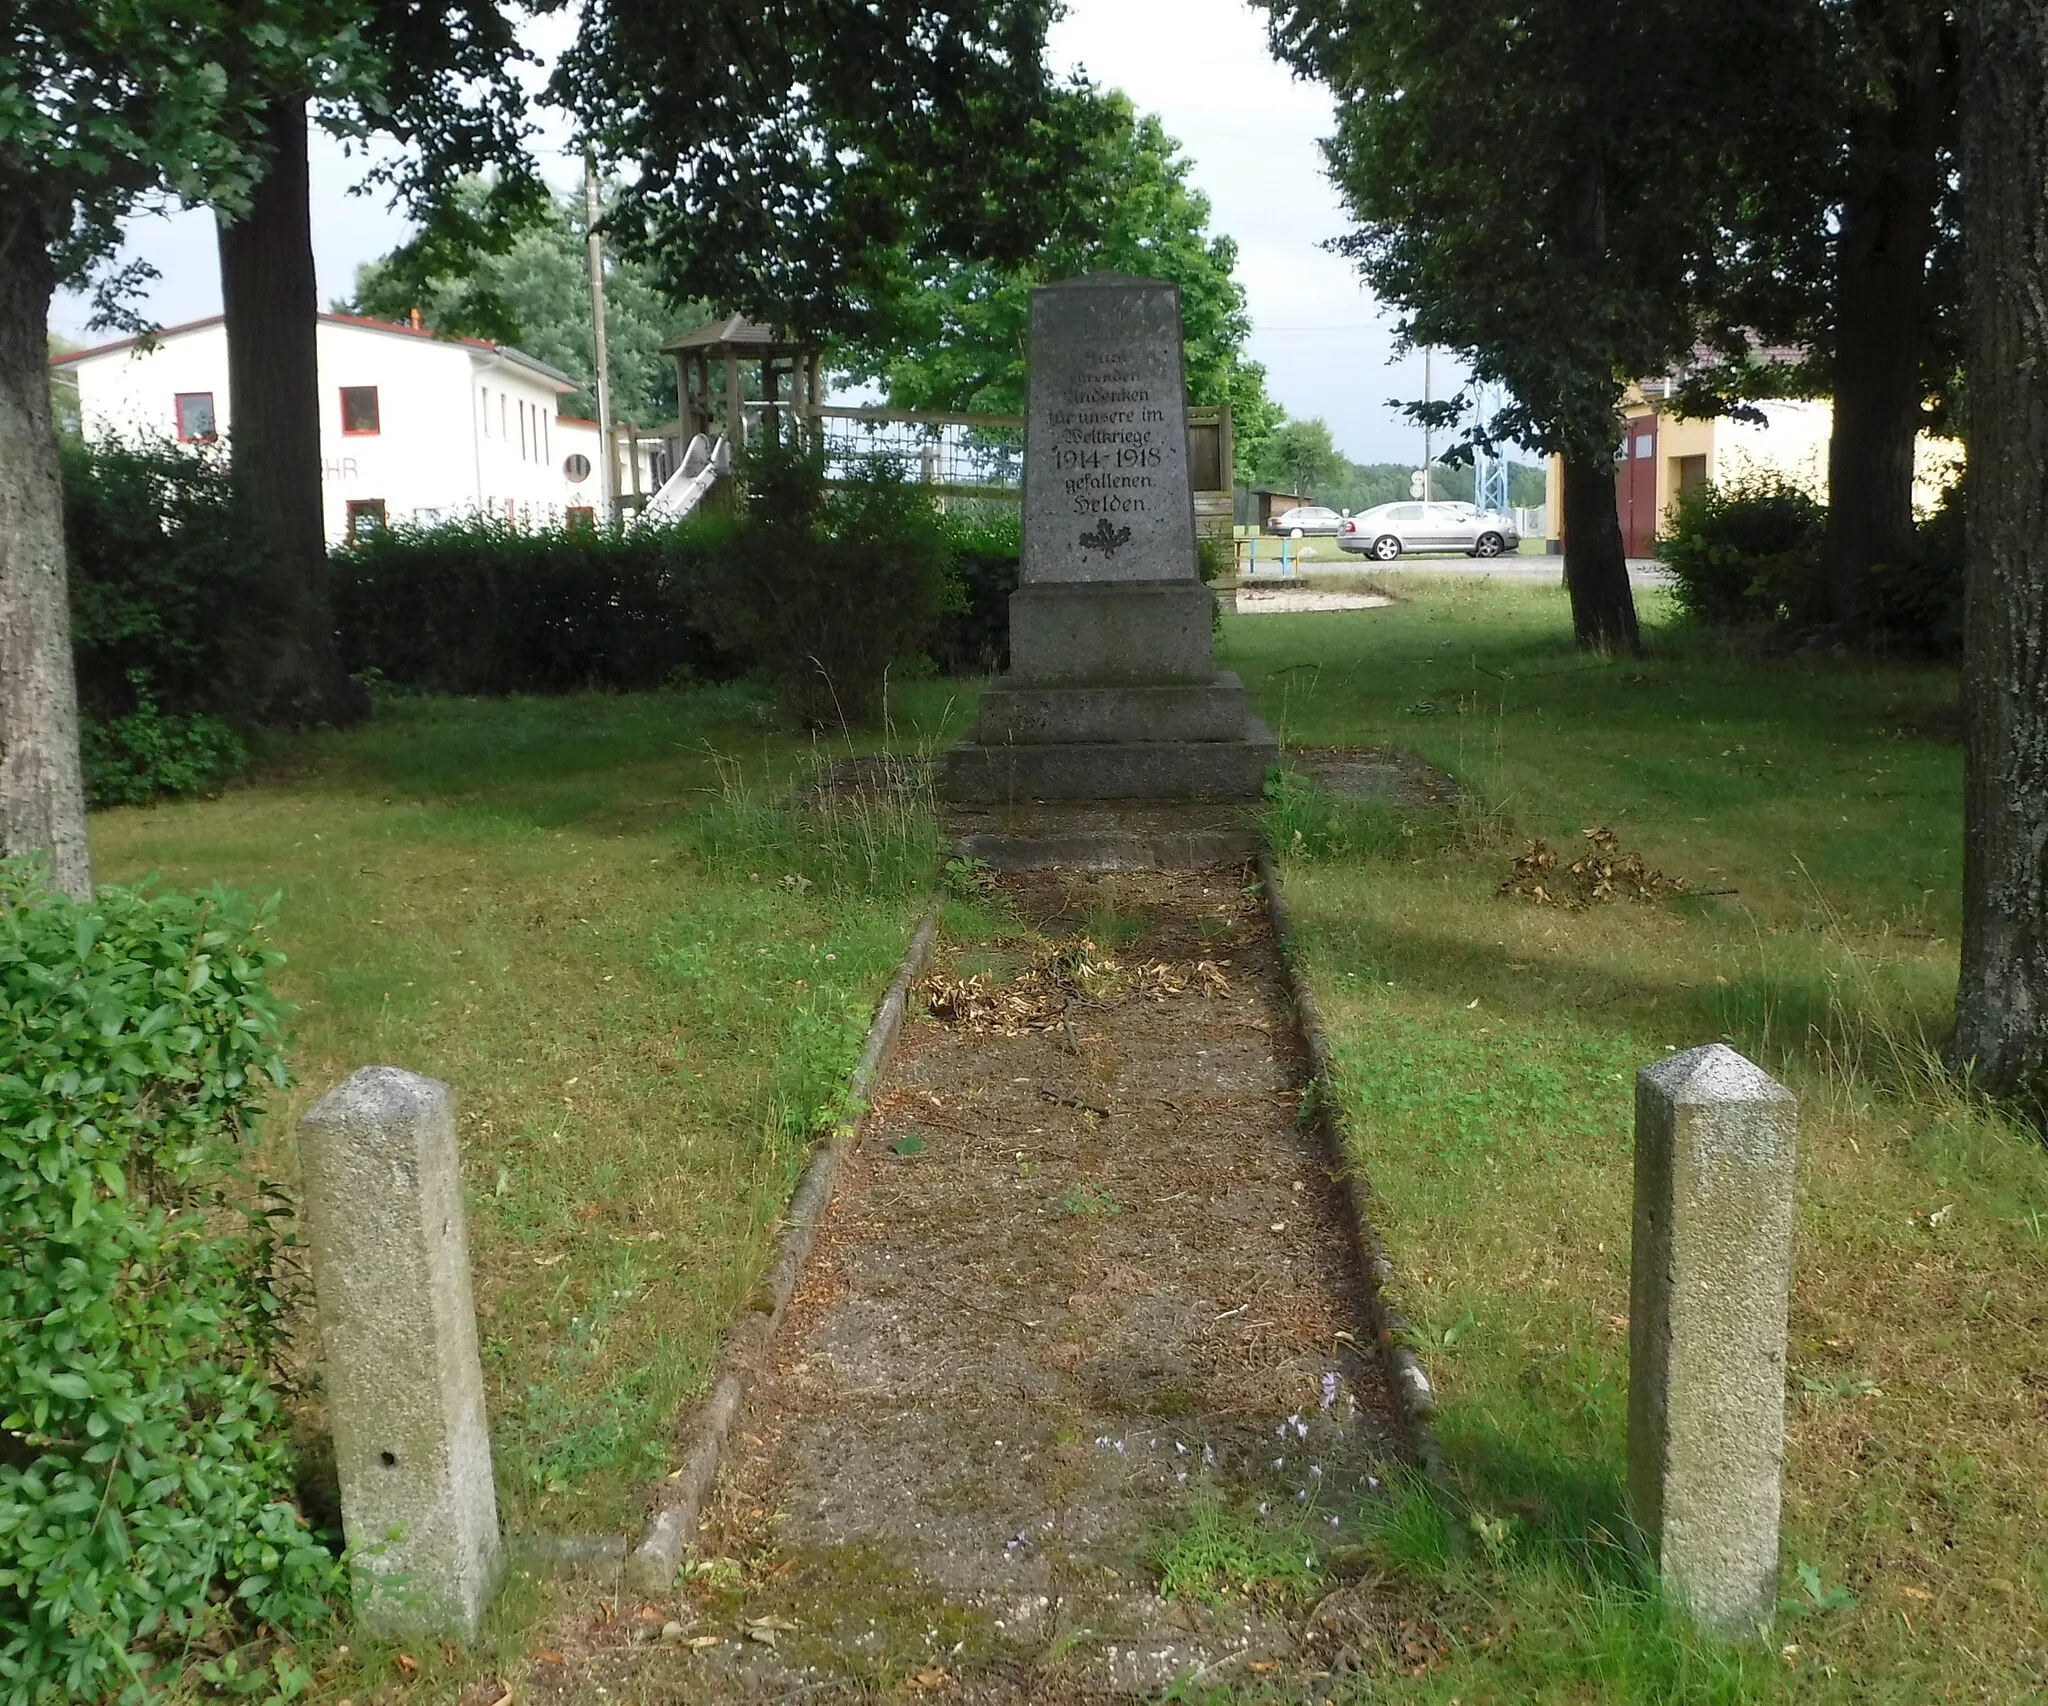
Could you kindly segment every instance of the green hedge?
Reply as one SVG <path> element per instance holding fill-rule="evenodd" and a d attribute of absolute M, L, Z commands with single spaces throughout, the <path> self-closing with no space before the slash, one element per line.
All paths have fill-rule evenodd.
<path fill-rule="evenodd" d="M 221 891 L 195 897 L 104 889 L 87 905 L 42 889 L 33 869 L 0 864 L 0 1311 L 0 1704 L 20 1706 L 103 1700 L 142 1702 L 261 1663 L 287 1691 L 298 1672 L 285 1648 L 235 1655 L 263 1626 L 284 1634 L 324 1623 L 341 1582 L 339 1562 L 306 1527 L 292 1501 L 293 1468 L 271 1366 L 283 1329 L 276 1196 L 246 1178 L 246 1140 L 262 1100 L 285 1080 L 261 914 Z"/>
<path fill-rule="evenodd" d="M 679 680 L 725 680 L 750 669 L 772 683 L 792 715 L 814 723 L 872 716 L 887 669 L 926 653 L 944 674 L 985 675 L 1007 666 L 1008 600 L 1019 578 L 1016 518 L 936 518 L 924 492 L 878 465 L 837 490 L 825 487 L 822 464 L 769 447 L 742 471 L 748 496 L 676 525 L 524 531 L 488 515 L 374 531 L 333 557 L 336 635 L 348 669 L 398 688 L 475 695 L 648 689 Z M 67 447 L 64 467 L 85 759 L 91 803 L 104 806 L 208 789 L 245 768 L 267 670 L 284 619 L 260 538 L 241 515 L 219 447 L 114 442 Z"/>
<path fill-rule="evenodd" d="M 1007 666 L 1008 599 L 1019 577 L 1015 518 L 950 522 L 934 515 L 925 493 L 880 465 L 833 489 L 816 460 L 771 448 L 755 453 L 743 472 L 747 492 L 736 508 L 672 525 L 526 533 L 488 516 L 382 530 L 334 556 L 336 612 L 344 659 L 352 671 L 415 690 L 485 695 L 647 689 L 678 680 L 724 680 L 750 670 L 773 686 L 791 716 L 814 725 L 873 716 L 887 669 L 925 652 L 945 674 L 987 674 Z"/>
<path fill-rule="evenodd" d="M 709 631 L 703 616 L 705 582 L 731 566 L 734 525 L 724 516 L 701 517 L 670 527 L 523 531 L 500 519 L 481 515 L 432 525 L 400 525 L 374 532 L 334 557 L 335 613 L 346 667 L 418 690 L 477 695 L 649 689 L 677 679 L 720 680 L 739 673 L 741 659 Z"/>

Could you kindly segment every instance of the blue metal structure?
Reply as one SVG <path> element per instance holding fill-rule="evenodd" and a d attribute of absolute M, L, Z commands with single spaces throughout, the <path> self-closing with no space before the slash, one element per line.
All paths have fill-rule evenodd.
<path fill-rule="evenodd" d="M 1475 507 L 1482 512 L 1508 513 L 1510 490 L 1508 457 L 1502 449 L 1491 452 L 1475 451 L 1474 464 L 1475 485 L 1474 498 Z M 1477 397 L 1477 417 L 1481 423 L 1490 422 L 1504 404 L 1504 393 L 1498 386 L 1481 388 Z"/>

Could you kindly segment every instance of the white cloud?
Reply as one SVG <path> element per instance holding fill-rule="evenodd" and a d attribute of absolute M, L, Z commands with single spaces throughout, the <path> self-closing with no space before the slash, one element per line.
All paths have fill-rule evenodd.
<path fill-rule="evenodd" d="M 1253 321 L 1251 355 L 1267 365 L 1270 391 L 1295 417 L 1321 416 L 1329 422 L 1340 447 L 1357 460 L 1420 460 L 1420 434 L 1387 406 L 1387 398 L 1421 396 L 1420 356 L 1394 359 L 1391 320 L 1360 284 L 1350 263 L 1321 247 L 1351 224 L 1325 172 L 1319 141 L 1334 129 L 1334 105 L 1322 86 L 1297 80 L 1268 50 L 1264 18 L 1243 0 L 1072 0 L 1050 43 L 1057 63 L 1081 65 L 1098 83 L 1123 88 L 1141 109 L 1157 111 L 1192 163 L 1191 179 L 1211 199 L 1213 226 L 1235 237 Z"/>

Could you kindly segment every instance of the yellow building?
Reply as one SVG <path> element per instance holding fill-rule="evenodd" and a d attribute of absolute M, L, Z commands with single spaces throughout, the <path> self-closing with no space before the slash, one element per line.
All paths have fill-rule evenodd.
<path fill-rule="evenodd" d="M 1832 405 L 1828 399 L 1766 401 L 1755 405 L 1762 420 L 1686 419 L 1666 411 L 1662 385 L 1632 386 L 1624 401 L 1625 434 L 1616 464 L 1616 503 L 1628 556 L 1653 556 L 1655 538 L 1682 493 L 1701 483 L 1728 485 L 1757 474 L 1776 474 L 1825 502 Z M 1959 442 L 1922 435 L 1916 449 L 1915 509 L 1929 513 L 1962 469 L 1963 450 Z M 1546 489 L 1552 551 L 1562 547 L 1562 459 L 1552 456 L 1548 462 Z"/>

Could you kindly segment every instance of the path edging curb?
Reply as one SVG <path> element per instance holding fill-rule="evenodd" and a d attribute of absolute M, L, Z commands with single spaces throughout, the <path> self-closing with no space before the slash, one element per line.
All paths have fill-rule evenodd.
<path fill-rule="evenodd" d="M 1337 1180 L 1342 1187 L 1366 1274 L 1374 1337 L 1411 1447 L 1431 1481 L 1442 1481 L 1444 1469 L 1432 1426 L 1435 1408 L 1433 1390 L 1410 1341 L 1413 1325 L 1397 1301 L 1397 1276 L 1368 1212 L 1369 1185 L 1346 1151 L 1334 1104 L 1334 1075 L 1329 1047 L 1318 1020 L 1313 997 L 1293 951 L 1292 930 L 1280 893 L 1277 869 L 1269 851 L 1262 849 L 1257 857 L 1257 873 L 1298 1026 L 1310 1054 L 1313 1114 Z"/>
<path fill-rule="evenodd" d="M 910 987 L 928 960 L 936 936 L 939 908 L 936 899 L 926 910 L 869 1027 L 861 1056 L 848 1081 L 848 1100 L 861 1110 L 854 1121 L 837 1129 L 816 1151 L 786 1210 L 773 1261 L 746 1300 L 727 1335 L 708 1400 L 697 1406 L 684 1438 L 683 1468 L 662 1485 L 659 1500 L 625 1563 L 625 1584 L 636 1591 L 653 1595 L 669 1589 L 717 1476 L 727 1436 L 786 1311 L 834 1192 L 838 1173 L 866 1119 L 868 1095 L 905 1014 Z"/>

